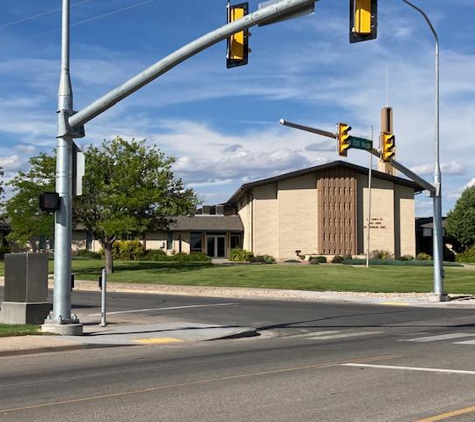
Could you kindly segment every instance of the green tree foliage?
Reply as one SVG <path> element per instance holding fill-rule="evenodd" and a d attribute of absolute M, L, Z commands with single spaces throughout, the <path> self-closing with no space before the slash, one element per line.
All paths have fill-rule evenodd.
<path fill-rule="evenodd" d="M 37 156 L 33 157 L 29 160 L 30 169 L 26 172 L 20 171 L 17 176 L 7 183 L 12 189 L 13 194 L 11 198 L 5 202 L 5 212 L 8 217 L 12 231 L 7 238 L 13 250 L 17 251 L 27 248 L 37 251 L 39 246 L 39 241 L 40 235 L 53 236 L 54 222 L 53 216 L 40 211 L 39 206 L 39 194 L 45 191 L 54 191 L 55 169 L 55 157 L 43 153 Z"/>
<path fill-rule="evenodd" d="M 457 201 L 453 210 L 448 213 L 445 226 L 447 234 L 453 237 L 461 244 L 464 249 L 475 245 L 475 186 L 467 188 L 462 192 L 461 196 Z"/>
<path fill-rule="evenodd" d="M 167 157 L 157 147 L 146 144 L 146 140 L 138 141 L 134 140 L 128 141 L 118 137 L 111 142 L 103 142 L 101 148 L 91 146 L 84 151 L 86 158 L 86 172 L 83 182 L 83 195 L 73 201 L 73 217 L 75 222 L 83 225 L 101 244 L 104 250 L 107 272 L 113 272 L 113 244 L 124 235 L 138 235 L 166 228 L 169 223 L 167 216 L 185 215 L 194 213 L 198 202 L 193 190 L 185 189 L 182 180 L 175 178 L 171 168 L 175 161 L 174 157 Z"/>

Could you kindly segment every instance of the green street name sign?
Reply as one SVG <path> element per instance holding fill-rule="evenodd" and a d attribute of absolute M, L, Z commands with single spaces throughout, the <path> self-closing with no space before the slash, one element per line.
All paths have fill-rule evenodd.
<path fill-rule="evenodd" d="M 352 148 L 364 150 L 371 151 L 373 147 L 373 142 L 370 140 L 363 138 L 352 136 L 350 136 L 348 140 L 349 142 L 350 148 Z"/>

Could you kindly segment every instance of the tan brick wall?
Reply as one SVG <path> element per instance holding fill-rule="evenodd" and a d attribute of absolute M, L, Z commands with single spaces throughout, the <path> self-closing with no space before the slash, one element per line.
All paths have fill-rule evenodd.
<path fill-rule="evenodd" d="M 275 257 L 279 255 L 279 206 L 277 196 L 277 184 L 270 184 L 253 189 L 253 224 L 254 230 L 253 251 L 255 255 L 269 254 Z"/>
<path fill-rule="evenodd" d="M 414 196 L 413 190 L 407 187 L 395 185 L 395 200 L 398 204 L 395 210 L 398 210 L 399 230 L 400 235 L 399 242 L 399 256 L 408 255 L 416 256 L 415 223 Z"/>
<path fill-rule="evenodd" d="M 394 183 L 379 179 L 373 177 L 371 193 L 371 211 L 370 234 L 370 252 L 377 250 L 384 250 L 395 254 L 395 222 L 394 209 L 395 205 L 394 198 Z M 367 252 L 367 233 L 368 211 L 368 200 L 369 194 L 367 186 L 367 177 L 364 176 L 365 179 L 362 198 L 363 202 L 362 206 L 363 212 L 363 229 L 362 234 L 364 237 L 362 254 Z"/>
<path fill-rule="evenodd" d="M 318 224 L 317 213 L 317 183 L 316 172 L 305 176 L 284 180 L 279 183 L 278 197 L 279 215 L 279 224 L 278 228 L 279 242 L 279 250 L 278 254 L 273 256 L 283 259 L 296 259 L 295 250 L 301 250 L 303 254 L 317 254 L 317 228 Z"/>
<path fill-rule="evenodd" d="M 252 236 L 251 218 L 250 218 L 252 210 L 252 205 L 253 204 L 249 203 L 248 197 L 244 197 L 239 201 L 237 205 L 238 213 L 241 219 L 244 228 L 243 241 L 243 249 L 245 250 L 252 251 L 252 239 L 251 234 Z"/>

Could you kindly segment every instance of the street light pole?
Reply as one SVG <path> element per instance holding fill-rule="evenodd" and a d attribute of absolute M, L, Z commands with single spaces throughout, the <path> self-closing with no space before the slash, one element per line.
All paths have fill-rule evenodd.
<path fill-rule="evenodd" d="M 435 39 L 435 139 L 434 184 L 435 190 L 432 195 L 433 199 L 433 248 L 434 270 L 434 294 L 438 296 L 440 301 L 445 301 L 447 298 L 447 294 L 444 290 L 443 250 L 442 206 L 442 188 L 439 147 L 439 54 L 439 43 L 437 34 L 431 22 L 425 13 L 419 8 L 407 0 L 402 1 L 417 11 L 423 16 L 429 27 Z"/>
<path fill-rule="evenodd" d="M 72 229 L 72 170 L 73 136 L 68 127 L 68 119 L 73 113 L 73 99 L 69 68 L 70 46 L 70 0 L 63 0 L 62 5 L 61 69 L 58 93 L 58 123 L 56 169 L 56 190 L 60 198 L 60 207 L 55 213 L 54 277 L 53 306 L 53 314 L 49 315 L 42 327 L 42 331 L 55 333 L 63 335 L 82 335 L 83 328 L 76 317 L 71 317 L 71 297 L 70 293 L 71 285 L 71 251 Z"/>

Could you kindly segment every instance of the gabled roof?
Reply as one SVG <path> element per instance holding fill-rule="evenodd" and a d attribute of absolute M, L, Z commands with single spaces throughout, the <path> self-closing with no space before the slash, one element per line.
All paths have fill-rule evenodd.
<path fill-rule="evenodd" d="M 338 160 L 333 162 L 307 168 L 256 181 L 244 184 L 233 194 L 227 202 L 227 204 L 236 204 L 239 199 L 253 188 L 258 187 L 288 179 L 298 177 L 332 168 L 341 167 L 350 169 L 364 175 L 368 175 L 370 169 L 358 165 Z M 415 192 L 421 192 L 425 189 L 418 184 L 408 179 L 398 177 L 372 169 L 372 177 L 384 180 L 390 181 L 396 184 L 413 188 Z"/>

